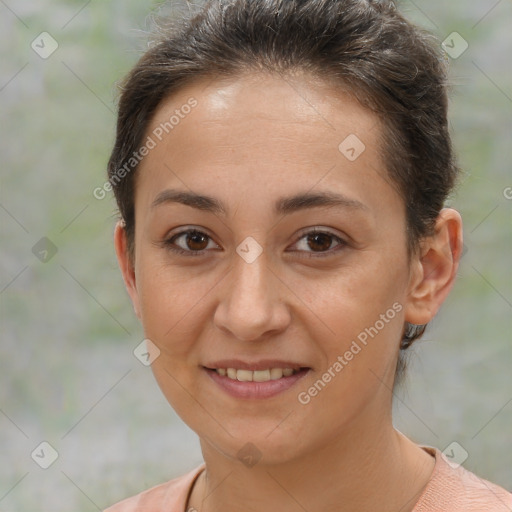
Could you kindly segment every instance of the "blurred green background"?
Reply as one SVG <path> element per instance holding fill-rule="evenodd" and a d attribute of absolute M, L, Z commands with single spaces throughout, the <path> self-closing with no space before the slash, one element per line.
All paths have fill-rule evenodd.
<path fill-rule="evenodd" d="M 148 15 L 160 1 L 0 1 L 1 194 L 0 199 L 1 254 L 0 263 L 0 511 L 98 511 L 122 498 L 184 473 L 202 461 L 197 438 L 178 418 L 161 395 L 150 372 L 132 355 L 143 336 L 124 289 L 114 256 L 112 236 L 116 212 L 112 196 L 97 201 L 92 190 L 104 183 L 106 163 L 114 137 L 116 83 L 130 68 L 146 46 Z M 395 426 L 416 441 L 443 449 L 455 441 L 469 454 L 463 466 L 512 490 L 512 265 L 512 198 L 511 148 L 512 134 L 512 5 L 510 1 L 402 1 L 405 14 L 443 40 L 455 30 L 470 45 L 461 56 L 451 61 L 451 120 L 456 147 L 464 173 L 461 185 L 450 203 L 464 215 L 466 249 L 455 288 L 423 340 L 410 350 L 408 376 L 395 397 Z M 45 440 L 58 451 L 58 459 L 46 470 L 40 468 L 30 455 Z M 51 40 L 38 37 L 47 31 L 59 45 L 55 52 L 43 59 L 31 48 L 32 41 L 41 52 L 51 50 Z"/>

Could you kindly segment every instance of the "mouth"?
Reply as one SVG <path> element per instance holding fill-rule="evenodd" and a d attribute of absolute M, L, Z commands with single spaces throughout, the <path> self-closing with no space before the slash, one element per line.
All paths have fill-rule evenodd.
<path fill-rule="evenodd" d="M 237 398 L 253 399 L 269 398 L 290 389 L 294 384 L 307 375 L 312 368 L 286 362 L 260 362 L 256 364 L 245 363 L 238 361 L 221 362 L 203 367 L 211 379 L 226 393 Z"/>

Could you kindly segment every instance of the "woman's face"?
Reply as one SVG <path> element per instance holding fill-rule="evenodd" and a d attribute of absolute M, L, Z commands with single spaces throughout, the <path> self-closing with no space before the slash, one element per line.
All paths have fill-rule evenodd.
<path fill-rule="evenodd" d="M 253 443 L 267 462 L 292 460 L 344 436 L 366 435 L 390 419 L 391 395 L 399 342 L 407 316 L 412 276 L 407 259 L 405 206 L 386 174 L 378 140 L 382 129 L 376 117 L 348 96 L 305 78 L 285 79 L 268 75 L 250 75 L 227 82 L 201 82 L 183 89 L 160 105 L 146 135 L 150 149 L 138 168 L 135 198 L 136 221 L 134 274 L 129 290 L 147 338 L 161 351 L 151 367 L 164 394 L 180 416 L 204 440 L 228 456 L 235 457 Z"/>

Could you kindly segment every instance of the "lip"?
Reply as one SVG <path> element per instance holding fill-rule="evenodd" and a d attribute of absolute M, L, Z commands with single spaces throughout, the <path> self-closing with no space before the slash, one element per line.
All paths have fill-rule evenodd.
<path fill-rule="evenodd" d="M 232 368 L 252 370 L 254 371 L 271 368 L 293 368 L 299 371 L 290 376 L 264 382 L 244 382 L 231 379 L 226 376 L 219 375 L 213 368 L 203 367 L 203 370 L 222 391 L 235 398 L 242 399 L 267 399 L 275 396 L 288 390 L 309 373 L 312 368 L 305 367 L 301 367 L 296 364 L 287 363 L 287 366 L 281 366 L 283 362 L 269 365 L 267 361 L 260 361 L 257 365 L 246 363 L 244 367 L 240 363 L 234 364 L 233 360 L 226 366 L 215 366 L 215 368 Z M 224 360 L 222 364 L 227 363 Z"/>

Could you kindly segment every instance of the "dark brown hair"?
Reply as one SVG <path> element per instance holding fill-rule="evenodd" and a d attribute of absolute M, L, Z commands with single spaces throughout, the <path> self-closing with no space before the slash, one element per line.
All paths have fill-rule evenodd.
<path fill-rule="evenodd" d="M 132 259 L 135 229 L 134 200 L 136 165 L 130 172 L 118 173 L 143 143 L 149 122 L 162 100 L 187 85 L 202 78 L 236 77 L 251 71 L 262 71 L 281 74 L 305 71 L 352 94 L 361 104 L 377 114 L 383 126 L 382 152 L 391 183 L 396 187 L 404 201 L 406 210 L 408 250 L 410 254 L 417 249 L 420 240 L 431 233 L 437 217 L 454 185 L 458 170 L 453 154 L 447 119 L 446 65 L 439 43 L 432 35 L 413 25 L 400 14 L 391 0 L 210 0 L 203 2 L 196 11 L 174 17 L 161 32 L 158 41 L 146 52 L 124 80 L 119 105 L 116 140 L 108 165 L 108 174 L 126 230 Z M 425 327 L 406 324 L 400 347 L 404 349 L 424 333 Z M 400 357 L 398 371 L 404 370 L 404 359 Z"/>

